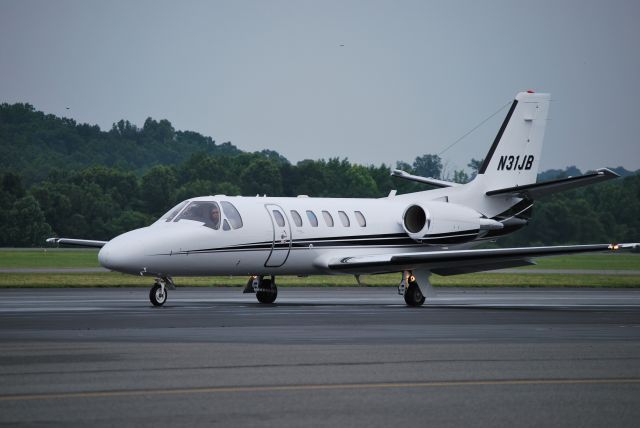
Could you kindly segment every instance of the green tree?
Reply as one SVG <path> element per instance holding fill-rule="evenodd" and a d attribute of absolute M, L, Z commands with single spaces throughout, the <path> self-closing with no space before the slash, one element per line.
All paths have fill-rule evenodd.
<path fill-rule="evenodd" d="M 142 178 L 140 188 L 141 198 L 148 213 L 155 216 L 161 215 L 175 203 L 175 194 L 177 182 L 176 174 L 173 168 L 162 165 L 156 165 L 149 170 Z"/>
<path fill-rule="evenodd" d="M 484 159 L 478 159 L 472 158 L 468 164 L 466 165 L 471 169 L 471 173 L 470 178 L 471 179 L 475 178 L 481 166 L 484 161 Z"/>
<path fill-rule="evenodd" d="M 463 170 L 455 170 L 453 176 L 453 182 L 463 184 L 468 182 L 469 181 L 469 177 L 467 173 Z"/>
<path fill-rule="evenodd" d="M 32 195 L 28 195 L 17 200 L 3 218 L 5 222 L 0 233 L 0 245 L 7 246 L 23 246 L 42 245 L 47 237 L 50 237 L 52 233 L 50 226 L 46 223 L 45 217 L 39 206 L 37 201 Z"/>
<path fill-rule="evenodd" d="M 248 166 L 241 174 L 239 178 L 240 180 L 242 193 L 245 195 L 266 194 L 270 196 L 280 196 L 282 193 L 282 178 L 278 167 L 272 162 L 263 158 L 259 158 L 252 161 Z"/>
<path fill-rule="evenodd" d="M 443 167 L 441 158 L 437 155 L 430 154 L 426 154 L 418 157 L 417 156 L 413 164 L 413 169 L 415 174 L 420 176 L 433 178 L 438 179 L 441 177 Z"/>

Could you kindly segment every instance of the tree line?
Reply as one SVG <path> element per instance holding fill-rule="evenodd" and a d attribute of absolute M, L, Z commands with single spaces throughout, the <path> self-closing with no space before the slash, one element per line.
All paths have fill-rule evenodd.
<path fill-rule="evenodd" d="M 243 152 L 229 143 L 217 144 L 211 138 L 187 131 L 175 131 L 168 121 L 147 119 L 142 129 L 125 121 L 118 122 L 108 131 L 38 112 L 26 104 L 2 105 L 0 109 L 0 160 L 3 172 L 0 177 L 0 246 L 41 246 L 46 236 L 59 236 L 106 240 L 126 231 L 149 224 L 178 202 L 196 196 L 220 194 L 253 196 L 259 195 L 287 196 L 306 195 L 318 197 L 384 197 L 393 189 L 401 193 L 425 190 L 427 186 L 390 177 L 391 165 L 367 166 L 350 163 L 347 159 L 305 160 L 293 164 L 276 152 L 267 150 L 254 153 Z M 637 239 L 640 231 L 640 175 L 618 168 L 625 178 L 561 194 L 536 202 L 531 224 L 519 232 L 498 242 L 504 245 L 555 244 Z M 398 162 L 395 167 L 417 175 L 451 180 L 463 183 L 473 178 L 482 160 L 470 159 L 468 169 L 446 173 L 438 155 L 426 154 L 416 158 L 412 163 Z M 546 171 L 539 178 L 550 179 L 581 173 L 576 167 Z M 95 150 L 95 158 L 91 158 L 91 150 Z"/>

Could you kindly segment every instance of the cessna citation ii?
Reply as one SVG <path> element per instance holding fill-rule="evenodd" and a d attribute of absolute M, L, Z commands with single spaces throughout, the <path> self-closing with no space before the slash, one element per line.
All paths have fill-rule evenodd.
<path fill-rule="evenodd" d="M 639 244 L 606 244 L 487 249 L 471 249 L 477 245 L 511 233 L 525 226 L 531 214 L 534 200 L 553 193 L 614 178 L 618 175 L 606 168 L 581 176 L 536 183 L 537 174 L 551 95 L 528 91 L 517 94 L 482 165 L 471 183 L 461 184 L 411 175 L 396 169 L 391 175 L 437 187 L 431 190 L 399 195 L 393 191 L 387 196 L 379 199 L 287 197 L 232 197 L 221 195 L 192 198 L 175 206 L 152 225 L 125 233 L 109 241 L 50 238 L 47 242 L 99 247 L 98 261 L 105 268 L 124 273 L 155 277 L 155 283 L 150 291 L 150 302 L 159 307 L 167 301 L 167 288 L 174 288 L 173 276 L 249 275 L 246 292 L 254 292 L 260 303 L 273 303 L 277 296 L 276 276 L 282 275 L 354 274 L 359 283 L 360 274 L 400 273 L 398 290 L 408 306 L 420 306 L 433 291 L 429 280 L 430 274 L 451 275 L 529 265 L 535 257 L 633 248 Z"/>

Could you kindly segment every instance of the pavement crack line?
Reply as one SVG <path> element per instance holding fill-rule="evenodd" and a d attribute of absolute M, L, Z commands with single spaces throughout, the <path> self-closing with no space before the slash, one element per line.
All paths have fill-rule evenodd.
<path fill-rule="evenodd" d="M 580 385 L 627 384 L 640 384 L 640 378 L 596 378 L 592 379 L 523 379 L 440 381 L 416 382 L 370 383 L 320 384 L 245 386 L 201 387 L 189 388 L 122 390 L 96 391 L 11 395 L 0 395 L 0 402 L 95 398 L 173 395 L 198 394 L 273 392 L 293 392 L 332 390 L 361 390 L 384 389 L 419 388 L 477 387 L 489 386 Z"/>

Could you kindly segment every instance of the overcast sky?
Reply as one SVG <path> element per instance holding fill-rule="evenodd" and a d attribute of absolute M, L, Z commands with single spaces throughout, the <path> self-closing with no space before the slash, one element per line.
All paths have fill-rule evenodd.
<path fill-rule="evenodd" d="M 553 94 L 541 168 L 559 168 L 574 164 L 583 169 L 621 165 L 631 170 L 640 168 L 640 143 L 637 130 L 640 122 L 640 2 L 636 1 L 346 1 L 56 1 L 0 1 L 0 102 L 31 102 L 37 109 L 109 128 L 122 117 L 142 126 L 146 117 L 167 118 L 177 129 L 193 130 L 248 151 L 274 149 L 293 161 L 344 156 L 361 164 L 394 164 L 398 160 L 411 161 L 420 154 L 438 153 L 513 98 L 518 91 L 529 89 Z M 441 156 L 450 170 L 465 167 L 469 159 L 484 157 L 507 110 L 502 112 Z"/>

